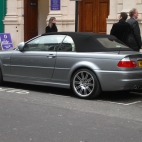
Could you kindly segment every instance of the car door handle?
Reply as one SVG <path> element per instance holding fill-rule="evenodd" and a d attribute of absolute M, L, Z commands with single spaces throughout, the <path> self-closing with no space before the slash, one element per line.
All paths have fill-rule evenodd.
<path fill-rule="evenodd" d="M 55 58 L 57 56 L 53 54 L 48 54 L 50 55 L 46 57 L 51 58 Z"/>

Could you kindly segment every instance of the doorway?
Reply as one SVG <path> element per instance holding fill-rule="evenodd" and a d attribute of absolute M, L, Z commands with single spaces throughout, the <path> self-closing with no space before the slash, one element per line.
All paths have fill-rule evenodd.
<path fill-rule="evenodd" d="M 38 0 L 24 0 L 24 41 L 26 41 L 38 35 Z"/>
<path fill-rule="evenodd" d="M 24 0 L 24 14 L 25 12 L 24 17 L 24 41 L 26 41 L 35 36 L 45 33 L 45 29 L 47 25 L 47 20 L 46 22 L 47 16 L 49 13 L 49 0 Z"/>
<path fill-rule="evenodd" d="M 79 2 L 79 31 L 82 32 L 92 32 L 97 33 L 106 34 L 106 18 L 108 17 L 109 13 L 109 0 L 81 0 L 83 1 Z"/>

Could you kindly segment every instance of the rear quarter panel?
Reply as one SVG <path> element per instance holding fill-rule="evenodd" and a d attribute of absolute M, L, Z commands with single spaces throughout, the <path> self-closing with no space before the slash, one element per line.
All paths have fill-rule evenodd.
<path fill-rule="evenodd" d="M 80 68 L 87 68 L 97 73 L 98 71 L 103 70 L 109 70 L 107 71 L 114 70 L 118 70 L 117 64 L 119 60 L 120 60 L 126 55 L 118 55 L 118 52 L 114 53 L 108 52 L 88 52 L 84 53 L 70 52 L 58 52 L 56 61 L 54 73 L 52 79 L 53 83 L 55 80 L 55 82 L 68 83 L 68 84 L 70 83 L 70 79 L 74 71 Z M 97 76 L 98 78 L 100 77 L 98 76 Z"/>

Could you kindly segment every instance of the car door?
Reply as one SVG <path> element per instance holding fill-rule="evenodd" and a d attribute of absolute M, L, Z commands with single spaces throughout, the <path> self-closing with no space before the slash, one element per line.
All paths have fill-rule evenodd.
<path fill-rule="evenodd" d="M 53 77 L 54 81 L 62 83 L 65 85 L 66 83 L 70 83 L 68 82 L 70 77 L 69 74 L 71 68 L 74 64 L 76 62 L 81 59 L 79 58 L 78 54 L 77 56 L 75 44 L 73 40 L 70 36 L 66 36 L 63 41 L 61 45 L 59 47 L 57 51 L 57 58 L 54 71 Z"/>
<path fill-rule="evenodd" d="M 61 35 L 55 36 L 57 35 L 44 35 L 46 36 L 41 36 L 26 43 L 22 51 L 20 51 L 16 50 L 13 54 L 11 58 L 11 75 L 15 78 L 24 80 L 23 79 L 35 81 L 34 80 L 40 81 L 49 80 L 53 77 L 52 76 L 54 69 L 56 58 L 56 49 L 60 44 L 62 41 L 64 37 L 63 35 L 59 36 Z"/>

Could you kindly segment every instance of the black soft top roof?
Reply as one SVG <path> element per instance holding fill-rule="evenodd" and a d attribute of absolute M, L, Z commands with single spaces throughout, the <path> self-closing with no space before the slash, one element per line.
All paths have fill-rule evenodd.
<path fill-rule="evenodd" d="M 117 38 L 111 35 L 100 34 L 96 34 L 92 32 L 50 32 L 52 33 L 48 33 L 42 34 L 42 36 L 49 35 L 67 35 L 71 37 L 72 37 L 73 40 L 75 44 L 76 50 L 78 52 L 98 52 L 109 51 L 113 51 L 111 50 L 116 51 L 114 50 L 118 51 L 118 47 L 116 50 L 116 48 L 110 49 L 106 48 L 97 41 L 96 38 L 108 38 L 115 39 Z M 128 50 L 131 50 L 129 47 Z"/>

